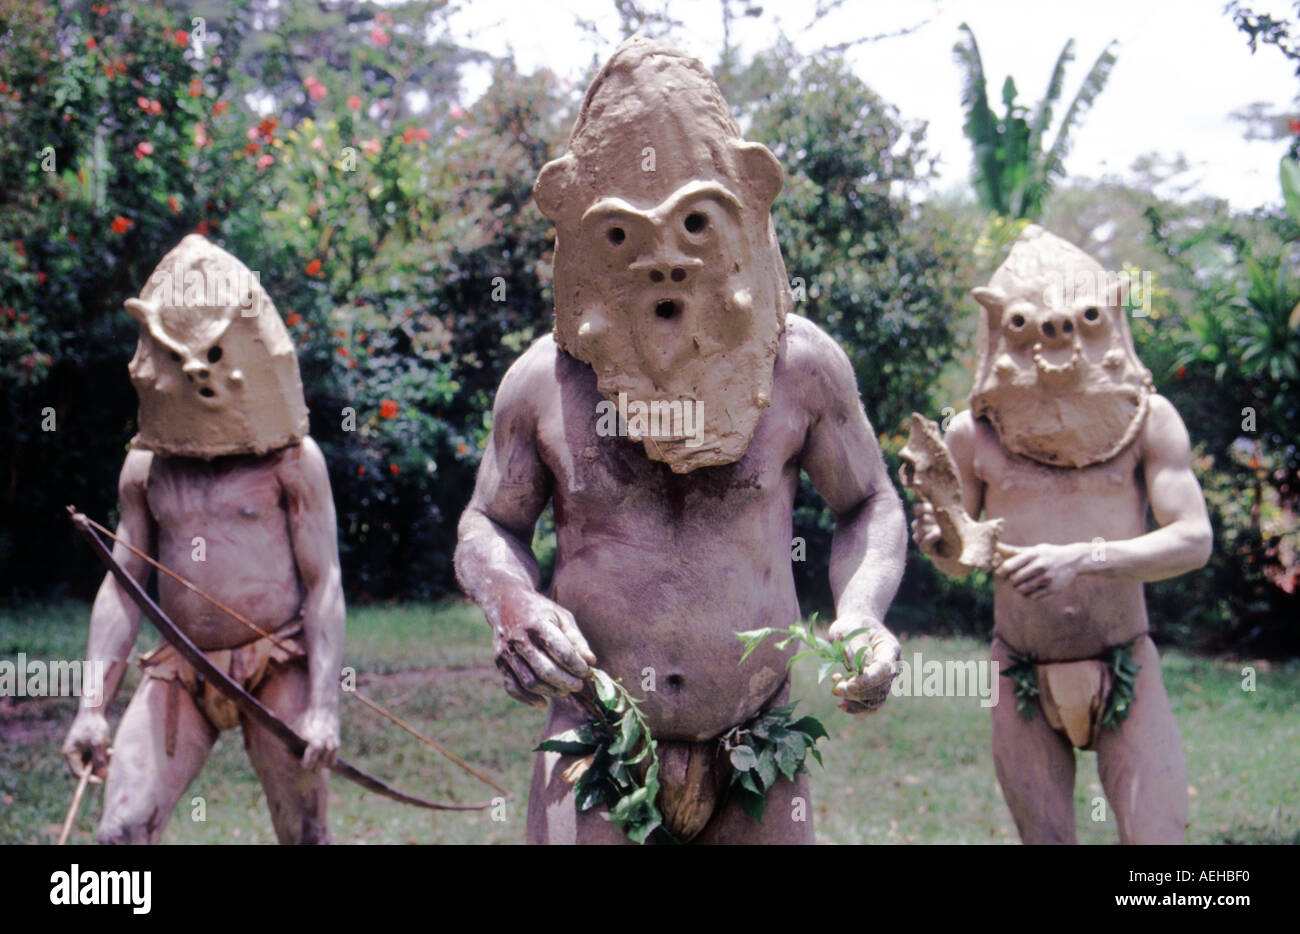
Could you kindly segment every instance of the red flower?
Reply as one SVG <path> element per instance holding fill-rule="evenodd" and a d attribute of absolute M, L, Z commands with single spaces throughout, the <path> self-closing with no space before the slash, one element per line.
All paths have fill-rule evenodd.
<path fill-rule="evenodd" d="M 415 138 L 415 128 L 409 125 L 403 133 L 403 142 L 408 144 L 413 142 Z"/>
<path fill-rule="evenodd" d="M 275 157 L 269 153 L 263 155 L 256 161 L 256 166 L 259 170 L 263 170 L 275 163 Z"/>
<path fill-rule="evenodd" d="M 287 326 L 294 326 L 302 321 L 302 316 L 296 312 L 290 312 L 285 318 L 285 322 Z"/>
<path fill-rule="evenodd" d="M 1300 120 L 1289 120 L 1289 126 L 1292 133 L 1300 134 Z"/>
<path fill-rule="evenodd" d="M 390 15 L 384 12 L 378 12 L 375 17 L 375 21 L 382 26 L 390 26 L 394 23 Z"/>
<path fill-rule="evenodd" d="M 1179 380 L 1183 379 L 1186 373 L 1186 365 L 1180 365 L 1177 369 L 1175 376 Z"/>
<path fill-rule="evenodd" d="M 137 105 L 147 113 L 150 108 L 150 100 L 143 96 L 137 97 Z"/>
<path fill-rule="evenodd" d="M 201 80 L 195 77 L 190 83 L 188 89 L 189 96 L 196 97 L 203 95 L 203 88 Z"/>
<path fill-rule="evenodd" d="M 69 232 L 67 235 L 69 241 L 74 244 L 77 243 L 77 235 L 73 232 Z"/>
<path fill-rule="evenodd" d="M 357 476 L 359 477 L 364 476 L 367 468 L 363 465 L 359 465 L 357 468 Z"/>
<path fill-rule="evenodd" d="M 319 100 L 325 97 L 328 93 L 326 88 L 323 83 L 313 76 L 304 77 L 302 84 L 306 87 L 309 97 L 313 100 Z"/>
<path fill-rule="evenodd" d="M 386 399 L 381 402 L 380 412 L 380 416 L 385 419 L 395 418 L 399 411 L 399 404 L 394 400 Z"/>
<path fill-rule="evenodd" d="M 401 469 L 394 463 L 390 463 L 389 468 L 391 473 L 395 476 L 400 475 Z"/>
<path fill-rule="evenodd" d="M 468 451 L 468 447 L 462 443 L 457 446 L 458 453 L 462 454 L 466 454 Z"/>
<path fill-rule="evenodd" d="M 213 115 L 218 116 L 225 112 L 229 105 L 227 101 L 222 100 L 216 103 L 213 108 Z"/>
<path fill-rule="evenodd" d="M 95 50 L 97 47 L 97 40 L 93 37 L 89 37 L 86 41 L 86 48 L 91 51 Z"/>
<path fill-rule="evenodd" d="M 48 279 L 47 274 L 43 271 L 37 271 L 37 281 L 39 285 L 44 285 Z"/>
<path fill-rule="evenodd" d="M 110 225 L 112 232 L 120 235 L 124 233 L 133 226 L 133 221 L 125 217 L 119 215 L 114 218 Z"/>
<path fill-rule="evenodd" d="M 380 46 L 387 46 L 391 41 L 389 35 L 382 29 L 376 26 L 370 34 L 371 40 Z"/>
<path fill-rule="evenodd" d="M 168 205 L 172 209 L 174 213 L 180 214 L 180 206 L 175 196 L 169 196 L 167 200 Z"/>
<path fill-rule="evenodd" d="M 257 134 L 263 137 L 269 141 L 273 137 L 275 129 L 278 127 L 279 123 L 278 117 L 271 116 L 265 118 L 260 121 L 256 129 Z"/>
<path fill-rule="evenodd" d="M 350 356 L 350 351 L 345 347 L 340 347 L 336 349 L 340 356 L 346 357 Z"/>
<path fill-rule="evenodd" d="M 349 96 L 347 99 L 347 106 L 350 110 L 355 111 L 361 109 L 363 103 L 361 98 L 355 94 Z"/>
<path fill-rule="evenodd" d="M 339 339 L 346 339 L 346 332 L 342 329 L 336 329 L 336 333 Z"/>
<path fill-rule="evenodd" d="M 208 220 L 204 219 L 197 224 L 195 232 L 205 237 L 209 233 L 211 224 L 209 224 Z"/>
<path fill-rule="evenodd" d="M 113 79 L 115 73 L 113 64 L 110 63 L 103 66 L 103 70 L 106 76 L 109 80 Z"/>
<path fill-rule="evenodd" d="M 153 144 L 149 141 L 140 141 L 135 147 L 134 151 L 137 158 L 144 158 L 153 154 L 154 149 Z"/>
<path fill-rule="evenodd" d="M 314 276 L 318 275 L 322 267 L 322 262 L 318 259 L 314 259 L 309 262 L 305 268 L 306 274 L 310 276 Z"/>
<path fill-rule="evenodd" d="M 178 46 L 183 48 L 188 46 L 189 36 L 187 32 L 180 30 L 176 30 L 173 35 L 173 42 Z"/>
<path fill-rule="evenodd" d="M 431 135 L 427 129 L 423 128 L 419 128 L 416 132 L 416 138 L 420 141 L 427 141 Z"/>
<path fill-rule="evenodd" d="M 94 4 L 92 7 L 92 11 L 96 13 L 97 15 L 102 16 L 106 15 L 110 10 L 109 4 Z"/>

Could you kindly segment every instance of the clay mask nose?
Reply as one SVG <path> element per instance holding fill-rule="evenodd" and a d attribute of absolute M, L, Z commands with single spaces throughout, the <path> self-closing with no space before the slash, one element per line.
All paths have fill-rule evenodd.
<path fill-rule="evenodd" d="M 1068 314 L 1054 313 L 1043 316 L 1039 323 L 1039 330 L 1043 343 L 1050 346 L 1067 344 L 1073 340 L 1076 328 L 1073 319 Z"/>
<path fill-rule="evenodd" d="M 210 370 L 199 360 L 191 360 L 184 364 L 182 371 L 190 382 L 207 381 L 210 377 Z"/>
<path fill-rule="evenodd" d="M 703 261 L 697 258 L 679 257 L 658 258 L 638 261 L 632 264 L 631 268 L 644 283 L 653 286 L 676 286 L 683 287 L 692 283 L 703 266 Z"/>

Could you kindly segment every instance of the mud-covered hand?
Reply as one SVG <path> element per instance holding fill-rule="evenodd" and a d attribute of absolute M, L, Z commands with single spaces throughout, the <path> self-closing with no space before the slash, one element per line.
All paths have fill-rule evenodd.
<path fill-rule="evenodd" d="M 314 771 L 334 764 L 339 750 L 339 721 L 337 711 L 313 707 L 304 712 L 297 725 L 298 733 L 308 744 L 301 761 L 304 768 Z"/>
<path fill-rule="evenodd" d="M 839 708 L 846 712 L 856 714 L 873 712 L 883 706 L 893 681 L 899 670 L 901 647 L 897 639 L 877 620 L 867 617 L 841 617 L 828 629 L 831 640 L 842 639 L 856 630 L 865 628 L 869 630 L 853 637 L 848 644 L 848 659 L 856 658 L 858 650 L 867 647 L 862 657 L 860 673 L 846 679 L 839 672 L 831 675 L 835 685 L 832 692 L 840 699 Z"/>
<path fill-rule="evenodd" d="M 937 554 L 937 549 L 942 540 L 942 533 L 931 504 L 924 501 L 918 501 L 913 508 L 914 519 L 911 523 L 911 529 L 912 539 L 922 552 L 932 557 Z"/>
<path fill-rule="evenodd" d="M 1029 599 L 1040 600 L 1049 595 L 1059 593 L 1071 585 L 1078 575 L 1080 568 L 1088 553 L 1086 545 L 1075 544 L 1063 545 L 1041 544 L 1015 550 L 998 564 L 994 575 L 1010 582 L 1017 592 Z"/>
<path fill-rule="evenodd" d="M 503 675 L 505 689 L 509 695 L 524 703 L 541 707 L 546 705 L 546 697 L 560 696 L 581 691 L 596 659 L 571 613 L 554 602 L 537 593 L 522 593 L 505 601 L 493 626 L 494 662 Z"/>
<path fill-rule="evenodd" d="M 107 720 L 103 714 L 96 710 L 80 710 L 75 718 L 63 745 L 62 752 L 73 775 L 80 777 L 87 766 L 93 769 L 93 776 L 101 781 L 106 773 L 109 755 L 110 732 Z"/>

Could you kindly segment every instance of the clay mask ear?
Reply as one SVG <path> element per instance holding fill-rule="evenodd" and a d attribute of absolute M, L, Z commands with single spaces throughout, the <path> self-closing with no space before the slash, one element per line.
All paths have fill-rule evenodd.
<path fill-rule="evenodd" d="M 768 210 L 783 185 L 783 170 L 778 160 L 765 146 L 759 143 L 742 141 L 735 144 L 737 159 L 742 175 L 741 183 L 758 207 L 764 210 Z"/>
<path fill-rule="evenodd" d="M 159 316 L 157 307 L 137 298 L 128 298 L 124 303 L 125 309 L 136 322 L 147 329 L 151 329 Z"/>
<path fill-rule="evenodd" d="M 544 165 L 533 187 L 533 198 L 544 216 L 552 220 L 557 220 L 565 201 L 565 196 L 573 181 L 574 169 L 574 158 L 567 154 Z"/>
<path fill-rule="evenodd" d="M 984 310 L 990 332 L 999 328 L 1006 298 L 1000 290 L 986 287 L 975 287 L 971 293 Z"/>

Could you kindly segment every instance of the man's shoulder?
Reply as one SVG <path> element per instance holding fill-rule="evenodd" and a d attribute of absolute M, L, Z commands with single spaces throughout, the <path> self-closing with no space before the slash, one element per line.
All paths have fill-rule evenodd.
<path fill-rule="evenodd" d="M 154 460 L 153 452 L 140 447 L 132 447 L 126 455 L 119 478 L 119 495 L 127 493 L 142 493 L 145 489 Z"/>
<path fill-rule="evenodd" d="M 1142 427 L 1141 438 L 1144 456 L 1155 456 L 1159 458 L 1172 454 L 1180 455 L 1185 451 L 1190 451 L 1190 438 L 1186 427 L 1178 411 L 1168 399 L 1156 393 L 1152 393 L 1148 398 L 1148 409 L 1145 423 Z"/>
<path fill-rule="evenodd" d="M 847 361 L 847 357 L 835 339 L 813 321 L 790 311 L 785 318 L 784 360 L 788 366 L 802 368 L 816 368 L 825 366 L 829 360 L 839 357 Z"/>
<path fill-rule="evenodd" d="M 509 367 L 499 383 L 493 405 L 494 421 L 508 416 L 512 419 L 528 417 L 535 419 L 540 413 L 552 409 L 558 399 L 561 382 L 567 379 L 571 368 L 585 366 L 560 349 L 552 333 L 548 332 L 535 340 Z"/>
<path fill-rule="evenodd" d="M 790 312 L 786 318 L 785 332 L 778 355 L 778 377 L 794 397 L 810 409 L 821 410 L 850 396 L 856 405 L 858 398 L 856 376 L 848 356 L 835 339 L 808 318 Z"/>

